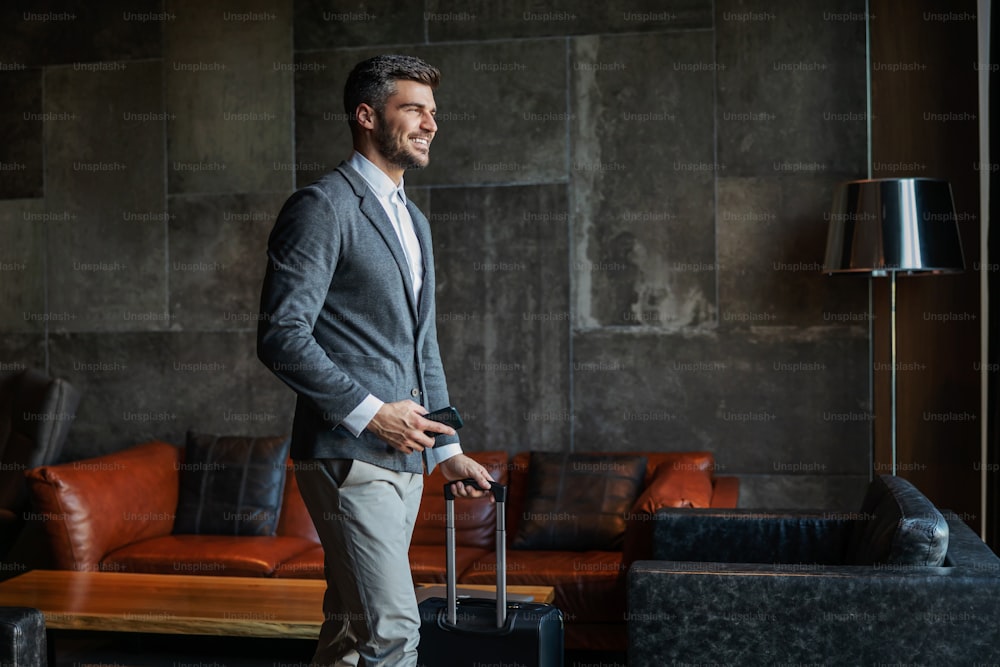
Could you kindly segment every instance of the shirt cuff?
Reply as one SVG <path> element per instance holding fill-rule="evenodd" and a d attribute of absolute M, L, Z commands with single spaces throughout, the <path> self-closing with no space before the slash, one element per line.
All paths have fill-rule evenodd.
<path fill-rule="evenodd" d="M 385 403 L 371 394 L 370 393 L 359 405 L 339 423 L 357 438 L 365 430 L 372 419 Z"/>
<path fill-rule="evenodd" d="M 431 474 L 436 466 L 440 463 L 448 459 L 463 453 L 460 443 L 456 442 L 445 445 L 439 447 L 425 448 L 424 452 L 425 456 L 425 462 L 427 469 L 427 475 Z"/>

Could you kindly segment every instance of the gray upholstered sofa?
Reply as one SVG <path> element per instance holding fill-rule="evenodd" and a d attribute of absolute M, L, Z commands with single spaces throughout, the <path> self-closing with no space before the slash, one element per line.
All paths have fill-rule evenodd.
<path fill-rule="evenodd" d="M 939 510 L 907 480 L 885 475 L 872 481 L 859 513 L 844 514 L 817 512 L 764 512 L 749 510 L 662 510 L 653 517 L 653 560 L 636 562 L 629 573 L 628 604 L 629 666 L 658 667 L 673 664 L 720 664 L 743 665 L 807 664 L 842 665 L 909 664 L 959 665 L 994 664 L 1000 655 L 1000 560 L 955 513 Z"/>
<path fill-rule="evenodd" d="M 32 608 L 16 607 L 0 607 L 0 665 L 7 667 L 47 667 L 47 647 L 44 617 L 41 611 Z"/>

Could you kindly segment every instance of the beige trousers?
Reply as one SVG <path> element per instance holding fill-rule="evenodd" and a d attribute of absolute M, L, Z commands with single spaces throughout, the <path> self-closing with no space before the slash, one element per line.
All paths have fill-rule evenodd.
<path fill-rule="evenodd" d="M 364 462 L 341 459 L 296 461 L 295 473 L 302 497 L 315 525 L 324 550 L 327 587 L 324 599 L 324 620 L 312 665 L 319 667 L 414 667 L 417 663 L 420 621 L 409 565 L 408 550 L 423 488 L 423 475 L 388 470 Z"/>

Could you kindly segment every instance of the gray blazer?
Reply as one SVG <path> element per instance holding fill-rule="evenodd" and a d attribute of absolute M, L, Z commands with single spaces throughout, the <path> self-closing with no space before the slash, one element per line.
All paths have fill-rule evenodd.
<path fill-rule="evenodd" d="M 370 394 L 388 403 L 409 398 L 433 411 L 450 404 L 438 346 L 435 318 L 435 277 L 430 228 L 426 218 L 410 201 L 407 205 L 423 255 L 424 280 L 418 309 L 405 256 L 390 219 L 359 173 L 344 162 L 334 171 L 293 194 L 283 206 L 268 240 L 268 264 L 262 290 L 257 342 L 258 357 L 297 394 L 291 449 L 293 459 L 334 458 L 358 459 L 395 471 L 422 472 L 421 455 L 405 455 L 366 431 L 357 438 L 339 423 Z M 456 436 L 438 436 L 438 446 L 458 441 Z"/>

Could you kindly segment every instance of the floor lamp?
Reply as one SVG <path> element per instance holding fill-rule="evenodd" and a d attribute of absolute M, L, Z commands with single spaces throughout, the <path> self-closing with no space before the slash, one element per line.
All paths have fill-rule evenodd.
<path fill-rule="evenodd" d="M 823 271 L 829 274 L 855 273 L 869 276 L 869 403 L 874 410 L 873 295 L 872 278 L 890 277 L 891 438 L 892 474 L 896 475 L 897 437 L 896 274 L 910 275 L 961 272 L 965 267 L 951 187 L 947 180 L 926 178 L 888 178 L 847 181 L 836 186 L 829 226 Z M 873 476 L 875 460 L 874 422 L 872 422 L 870 452 Z"/>

